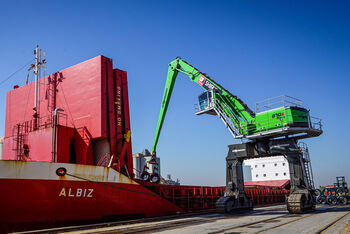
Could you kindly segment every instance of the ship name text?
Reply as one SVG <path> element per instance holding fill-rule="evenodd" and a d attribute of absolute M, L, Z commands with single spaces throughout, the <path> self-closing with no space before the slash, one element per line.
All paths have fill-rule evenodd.
<path fill-rule="evenodd" d="M 62 188 L 59 194 L 59 197 L 63 196 L 66 197 L 85 197 L 92 198 L 93 196 L 94 189 L 78 188 Z"/>

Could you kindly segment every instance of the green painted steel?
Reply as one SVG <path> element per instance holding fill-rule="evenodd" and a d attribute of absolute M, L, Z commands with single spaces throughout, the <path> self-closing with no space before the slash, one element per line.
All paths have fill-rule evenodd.
<path fill-rule="evenodd" d="M 175 60 L 169 64 L 168 73 L 162 101 L 159 116 L 157 125 L 156 132 L 152 149 L 153 152 L 156 152 L 156 148 L 164 120 L 170 100 L 172 92 L 178 72 L 179 66 L 177 60 Z"/>
<path fill-rule="evenodd" d="M 259 133 L 272 130 L 289 127 L 293 127 L 308 128 L 310 123 L 309 118 L 309 113 L 306 109 L 302 108 L 296 108 L 292 106 L 286 106 L 267 111 L 256 114 L 256 117 L 254 121 L 254 125 L 250 127 L 245 128 L 242 135 L 247 135 Z"/>
<path fill-rule="evenodd" d="M 255 114 L 243 101 L 236 96 L 232 94 L 217 83 L 211 78 L 180 58 L 177 58 L 169 64 L 168 73 L 159 115 L 152 151 L 155 152 L 159 137 L 170 100 L 176 79 L 179 72 L 186 74 L 194 82 L 201 86 L 204 90 L 212 92 L 212 96 L 208 94 L 207 97 L 215 100 L 215 108 L 219 108 L 232 122 L 237 132 L 237 135 L 246 136 L 281 128 L 292 127 L 310 127 L 309 112 L 305 109 L 300 107 L 286 106 Z"/>

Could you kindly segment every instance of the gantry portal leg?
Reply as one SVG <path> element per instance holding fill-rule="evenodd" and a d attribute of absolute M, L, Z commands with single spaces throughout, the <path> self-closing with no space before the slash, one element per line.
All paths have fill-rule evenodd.
<path fill-rule="evenodd" d="M 231 212 L 237 209 L 251 209 L 253 206 L 251 199 L 247 197 L 244 191 L 244 184 L 242 164 L 244 159 L 266 157 L 277 156 L 281 155 L 285 156 L 288 161 L 290 170 L 290 175 L 291 191 L 287 201 L 287 208 L 290 213 L 302 213 L 315 208 L 315 202 L 312 195 L 312 190 L 305 181 L 305 173 L 302 165 L 302 153 L 298 147 L 296 139 L 282 139 L 278 140 L 271 140 L 265 141 L 244 143 L 240 144 L 230 145 L 228 154 L 226 158 L 227 165 L 226 169 L 227 173 L 226 180 L 226 188 L 225 195 L 219 199 L 216 204 L 217 211 L 223 213 Z"/>
<path fill-rule="evenodd" d="M 230 145 L 229 148 L 229 152 L 226 158 L 226 188 L 224 196 L 218 199 L 216 203 L 216 208 L 218 212 L 223 213 L 229 213 L 235 210 L 242 210 L 246 209 L 248 210 L 253 208 L 253 204 L 251 200 L 245 193 L 244 189 L 243 168 L 242 169 L 243 158 L 238 156 L 234 153 L 238 145 Z"/>

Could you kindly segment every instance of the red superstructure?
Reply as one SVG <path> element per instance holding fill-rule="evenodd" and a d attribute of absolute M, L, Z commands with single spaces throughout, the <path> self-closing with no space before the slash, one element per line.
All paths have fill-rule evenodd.
<path fill-rule="evenodd" d="M 131 141 L 125 137 L 130 130 L 130 123 L 128 103 L 127 80 L 127 72 L 112 68 L 112 60 L 102 56 L 97 57 L 53 74 L 40 80 L 41 86 L 41 95 L 39 109 L 39 115 L 37 127 L 34 122 L 32 107 L 32 100 L 34 100 L 34 82 L 8 92 L 7 97 L 5 132 L 3 159 L 8 160 L 41 161 L 51 162 L 74 163 L 89 165 L 95 165 L 108 154 L 114 156 L 114 162 L 118 161 L 117 170 L 127 170 L 131 175 L 132 171 Z M 65 112 L 58 112 L 56 149 L 54 151 L 52 141 L 53 115 L 55 108 L 61 108 Z M 24 147 L 28 147 L 28 153 L 24 154 Z"/>
<path fill-rule="evenodd" d="M 7 92 L 6 120 L 3 158 L 0 162 L 0 228 L 4 231 L 21 230 L 41 226 L 48 224 L 82 220 L 97 220 L 105 218 L 145 217 L 188 212 L 215 208 L 215 200 L 223 195 L 224 187 L 179 186 L 155 184 L 134 179 L 131 146 L 130 120 L 127 81 L 127 72 L 112 67 L 112 60 L 103 56 L 98 56 L 89 60 L 45 77 L 40 80 L 38 115 L 33 117 L 34 82 Z M 272 187 L 247 188 L 247 192 L 257 204 L 283 202 L 287 191 Z"/>

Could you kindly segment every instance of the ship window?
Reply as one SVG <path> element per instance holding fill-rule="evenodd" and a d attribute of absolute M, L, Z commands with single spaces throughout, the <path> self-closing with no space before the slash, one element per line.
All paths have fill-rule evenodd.
<path fill-rule="evenodd" d="M 256 177 L 258 177 L 258 174 L 256 174 Z"/>
<path fill-rule="evenodd" d="M 265 164 L 263 164 L 262 167 L 265 167 Z"/>
<path fill-rule="evenodd" d="M 266 177 L 266 174 L 263 174 L 264 177 Z"/>
<path fill-rule="evenodd" d="M 275 163 L 274 165 L 276 168 L 277 164 L 277 163 Z"/>
<path fill-rule="evenodd" d="M 259 165 L 255 165 L 255 168 L 259 167 L 257 166 Z"/>
<path fill-rule="evenodd" d="M 276 176 L 278 176 L 278 173 L 275 173 Z"/>
<path fill-rule="evenodd" d="M 284 176 L 286 176 L 286 172 L 284 172 Z"/>
<path fill-rule="evenodd" d="M 282 163 L 283 166 L 285 166 L 285 163 Z"/>

